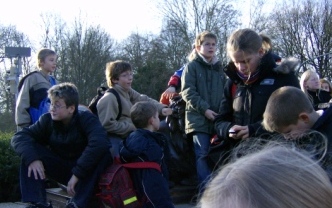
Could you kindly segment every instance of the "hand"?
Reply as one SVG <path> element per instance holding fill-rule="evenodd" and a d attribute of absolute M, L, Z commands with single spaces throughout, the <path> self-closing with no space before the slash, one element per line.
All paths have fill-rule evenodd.
<path fill-rule="evenodd" d="M 75 175 L 72 175 L 71 179 L 68 181 L 67 188 L 67 192 L 70 196 L 74 196 L 75 194 L 75 186 L 79 180 Z"/>
<path fill-rule="evenodd" d="M 213 111 L 209 109 L 208 108 L 205 112 L 205 117 L 212 121 L 215 119 L 215 116 L 219 115 Z"/>
<path fill-rule="evenodd" d="M 32 162 L 28 167 L 28 177 L 32 176 L 31 175 L 32 172 L 33 174 L 35 179 L 38 180 L 38 175 L 39 177 L 39 179 L 45 179 L 45 172 L 42 161 L 38 160 L 36 160 Z"/>
<path fill-rule="evenodd" d="M 230 138 L 237 139 L 245 139 L 249 137 L 249 130 L 248 126 L 233 125 L 235 126 L 231 127 L 229 131 L 236 132 L 234 133 L 230 133 L 229 136 Z"/>
<path fill-rule="evenodd" d="M 165 116 L 171 115 L 173 112 L 171 108 L 163 108 L 162 111 L 162 115 Z"/>

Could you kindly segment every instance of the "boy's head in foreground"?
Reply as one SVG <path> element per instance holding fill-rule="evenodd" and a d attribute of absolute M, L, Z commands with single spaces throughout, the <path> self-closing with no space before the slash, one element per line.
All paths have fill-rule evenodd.
<path fill-rule="evenodd" d="M 276 132 L 288 135 L 292 137 L 302 133 L 308 130 L 312 127 L 319 117 L 319 115 L 314 109 L 310 101 L 303 91 L 295 87 L 287 86 L 278 89 L 272 93 L 267 103 L 265 111 L 263 115 L 263 125 L 265 129 L 271 132 Z"/>
<path fill-rule="evenodd" d="M 51 115 L 53 120 L 57 121 L 61 121 L 65 124 L 69 123 L 74 113 L 78 107 L 79 99 L 78 91 L 76 86 L 74 84 L 70 83 L 63 83 L 52 86 L 48 91 L 48 97 L 51 101 L 50 110 Z"/>
<path fill-rule="evenodd" d="M 151 131 L 156 131 L 159 129 L 160 123 L 158 110 L 156 105 L 147 101 L 142 101 L 134 104 L 131 109 L 131 119 L 136 128 L 142 128 L 147 129 Z"/>

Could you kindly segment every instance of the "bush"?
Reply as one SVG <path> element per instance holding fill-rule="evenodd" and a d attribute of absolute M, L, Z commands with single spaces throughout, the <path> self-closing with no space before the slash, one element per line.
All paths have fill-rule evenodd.
<path fill-rule="evenodd" d="M 0 202 L 9 202 L 20 201 L 19 176 L 19 171 L 20 159 L 11 147 L 10 145 L 10 141 L 14 133 L 6 133 L 0 132 Z"/>

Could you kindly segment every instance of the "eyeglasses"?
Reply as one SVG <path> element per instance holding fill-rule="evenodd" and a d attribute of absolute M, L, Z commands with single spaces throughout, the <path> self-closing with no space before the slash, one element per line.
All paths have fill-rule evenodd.
<path fill-rule="evenodd" d="M 50 104 L 50 110 L 56 110 L 54 111 L 64 108 L 68 107 L 65 105 L 61 106 L 53 104 Z"/>
<path fill-rule="evenodd" d="M 125 74 L 121 74 L 120 77 L 129 78 L 129 77 L 133 77 L 133 73 L 123 73 Z"/>

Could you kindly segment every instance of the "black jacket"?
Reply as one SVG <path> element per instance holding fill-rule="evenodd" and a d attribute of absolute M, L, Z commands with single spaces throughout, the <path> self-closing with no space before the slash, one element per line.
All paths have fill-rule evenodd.
<path fill-rule="evenodd" d="M 139 190 L 139 197 L 142 197 L 143 192 L 147 196 L 150 202 L 144 205 L 144 207 L 172 208 L 173 206 L 168 187 L 168 172 L 165 160 L 165 156 L 164 151 L 167 149 L 166 140 L 163 134 L 157 132 L 153 132 L 143 129 L 138 129 L 129 135 L 127 139 L 120 143 L 120 157 L 123 162 L 137 162 L 146 161 L 155 162 L 161 165 L 162 174 L 158 170 L 152 169 L 134 169 L 130 171 L 133 175 L 135 187 Z"/>
<path fill-rule="evenodd" d="M 270 52 L 264 55 L 259 66 L 260 71 L 259 78 L 253 83 L 247 85 L 238 77 L 234 63 L 229 63 L 227 67 L 224 69 L 226 74 L 229 78 L 224 89 L 224 96 L 221 104 L 221 108 L 219 114 L 215 120 L 215 127 L 219 138 L 225 140 L 229 140 L 228 133 L 229 129 L 234 125 L 241 125 L 245 126 L 248 125 L 249 129 L 249 137 L 258 136 L 265 132 L 262 127 L 261 123 L 267 102 L 271 94 L 277 89 L 283 86 L 294 86 L 300 88 L 299 81 L 294 73 L 294 69 L 297 65 L 297 61 L 293 59 L 285 59 L 278 67 L 276 64 L 272 54 Z M 234 84 L 236 89 L 235 93 L 232 93 L 232 86 Z"/>
<path fill-rule="evenodd" d="M 72 169 L 72 173 L 80 179 L 88 176 L 94 170 L 98 163 L 109 150 L 111 146 L 105 130 L 101 125 L 97 117 L 91 113 L 86 111 L 76 111 L 70 123 L 69 127 L 65 127 L 61 122 L 52 120 L 50 113 L 47 113 L 41 116 L 39 120 L 34 124 L 21 130 L 14 135 L 11 141 L 12 146 L 16 152 L 22 159 L 26 166 L 27 165 L 36 160 L 40 160 L 39 155 L 34 150 L 34 144 L 37 143 L 41 144 L 48 148 L 61 158 L 69 160 L 77 160 L 76 166 Z"/>

